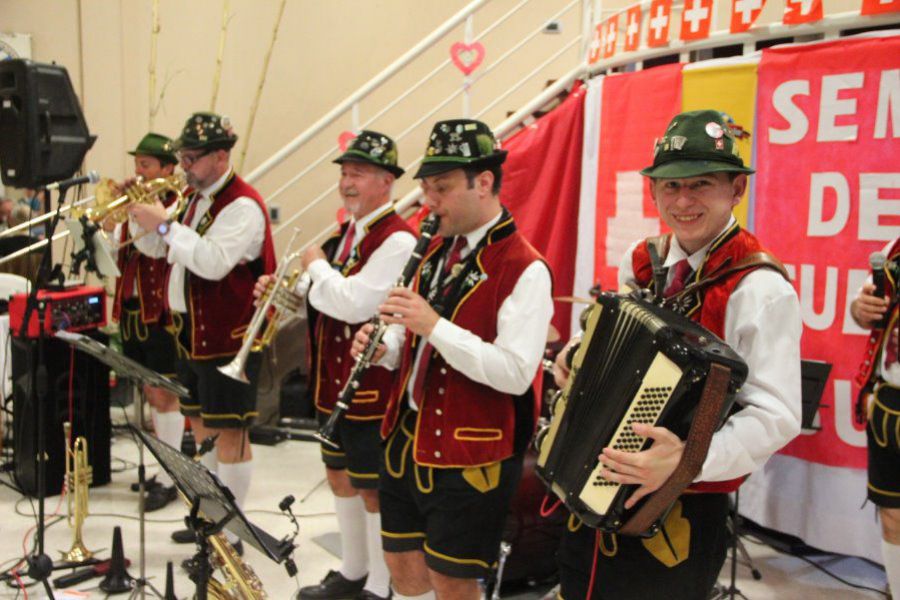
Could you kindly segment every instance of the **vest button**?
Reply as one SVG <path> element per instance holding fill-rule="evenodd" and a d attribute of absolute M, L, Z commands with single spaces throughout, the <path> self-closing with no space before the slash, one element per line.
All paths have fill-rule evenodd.
<path fill-rule="evenodd" d="M 335 340 L 336 342 L 340 342 L 341 341 L 341 337 L 339 336 L 335 336 Z"/>
<path fill-rule="evenodd" d="M 436 415 L 441 416 L 443 414 L 442 409 L 439 408 L 435 410 Z"/>
<path fill-rule="evenodd" d="M 434 455 L 436 458 L 440 458 L 441 456 L 442 455 L 440 451 L 436 451 L 435 450 Z"/>
<path fill-rule="evenodd" d="M 440 370 L 440 374 L 444 375 L 447 374 L 447 369 L 442 367 Z"/>
<path fill-rule="evenodd" d="M 337 358 L 336 356 L 336 361 L 339 365 L 342 361 L 342 358 L 339 356 Z"/>
<path fill-rule="evenodd" d="M 339 379 L 336 379 L 334 380 L 336 385 L 340 385 L 341 383 Z"/>
<path fill-rule="evenodd" d="M 444 394 L 445 390 L 442 386 L 441 388 L 438 389 L 438 393 L 440 394 Z"/>
<path fill-rule="evenodd" d="M 435 435 L 439 437 L 443 434 L 442 433 L 440 429 L 438 429 L 435 431 Z"/>

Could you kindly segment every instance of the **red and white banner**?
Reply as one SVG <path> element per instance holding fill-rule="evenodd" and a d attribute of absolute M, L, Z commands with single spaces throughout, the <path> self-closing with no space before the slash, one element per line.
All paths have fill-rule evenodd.
<path fill-rule="evenodd" d="M 822 0 L 785 0 L 785 10 L 783 18 L 783 23 L 787 25 L 793 25 L 820 21 L 823 17 L 823 13 Z"/>
<path fill-rule="evenodd" d="M 730 33 L 739 33 L 747 31 L 752 27 L 762 11 L 766 0 L 732 0 L 732 12 L 730 24 Z"/>
<path fill-rule="evenodd" d="M 611 58 L 615 53 L 618 36 L 618 15 L 615 15 L 606 20 L 604 24 L 603 35 L 603 58 Z"/>
<path fill-rule="evenodd" d="M 651 47 L 665 46 L 668 42 L 671 17 L 671 10 L 672 0 L 653 0 L 648 17 L 647 32 L 648 30 L 647 45 Z"/>
<path fill-rule="evenodd" d="M 868 15 L 883 14 L 893 12 L 900 12 L 900 0 L 862 0 L 861 15 Z"/>
<path fill-rule="evenodd" d="M 681 111 L 681 64 L 674 64 L 605 79 L 602 93 L 601 134 L 598 154 L 599 164 L 597 181 L 595 278 L 605 290 L 617 289 L 617 274 L 619 261 L 631 243 L 646 236 L 659 234 L 663 226 L 644 178 L 639 171 L 652 163 L 654 141 L 665 129 L 672 117 Z"/>
<path fill-rule="evenodd" d="M 642 13 L 641 6 L 638 4 L 628 9 L 626 16 L 626 23 L 624 33 L 625 38 L 624 51 L 628 52 L 635 51 L 639 48 L 641 36 L 640 37 L 641 29 Z"/>
<path fill-rule="evenodd" d="M 900 68 L 900 37 L 895 36 L 786 47 L 764 51 L 759 71 L 756 165 L 759 170 L 756 183 L 755 232 L 792 271 L 799 294 L 804 325 L 802 357 L 834 363 L 821 410 L 821 431 L 799 437 L 786 448 L 785 454 L 826 465 L 842 467 L 864 467 L 866 462 L 864 431 L 853 422 L 851 410 L 856 391 L 851 384 L 862 356 L 866 335 L 849 316 L 849 305 L 868 272 L 868 256 L 900 233 Z"/>
<path fill-rule="evenodd" d="M 709 36 L 712 13 L 712 0 L 685 0 L 681 16 L 680 39 L 684 41 L 689 41 L 703 39 Z"/>
<path fill-rule="evenodd" d="M 584 107 L 584 88 L 578 85 L 559 107 L 503 142 L 503 148 L 508 150 L 509 154 L 503 166 L 504 178 L 500 199 L 512 213 L 522 234 L 544 255 L 553 272 L 555 296 L 571 296 L 574 276 L 577 238 L 573 233 L 578 229 L 578 209 L 581 172 Z M 564 340 L 568 339 L 571 305 L 557 302 L 552 323 Z"/>

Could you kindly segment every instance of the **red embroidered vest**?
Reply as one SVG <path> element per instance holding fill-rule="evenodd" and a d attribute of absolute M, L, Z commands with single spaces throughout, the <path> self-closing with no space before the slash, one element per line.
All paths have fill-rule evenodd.
<path fill-rule="evenodd" d="M 900 310 L 900 303 L 894 303 L 886 319 L 888 325 L 884 328 L 871 330 L 867 343 L 864 357 L 855 380 L 861 389 L 857 404 L 857 417 L 862 418 L 865 413 L 861 404 L 864 395 L 870 391 L 875 382 L 877 369 L 881 362 L 881 354 L 886 333 L 891 331 L 896 324 Z M 894 296 L 897 284 L 889 271 L 885 270 L 885 293 L 890 297 Z M 900 237 L 892 245 L 888 253 L 887 260 L 893 260 L 900 256 Z"/>
<path fill-rule="evenodd" d="M 122 302 L 136 296 L 140 304 L 141 320 L 145 323 L 158 323 L 165 308 L 166 277 L 168 265 L 165 257 L 156 258 L 150 257 L 136 250 L 133 243 L 119 249 L 117 256 L 117 263 L 121 276 L 116 280 L 115 299 L 113 306 L 113 321 L 120 320 Z M 119 244 L 127 241 L 130 235 L 128 224 L 124 223 L 121 227 Z M 175 194 L 168 194 L 164 206 L 169 207 L 175 200 Z"/>
<path fill-rule="evenodd" d="M 330 413 L 341 390 L 348 378 L 353 365 L 350 350 L 353 337 L 360 324 L 349 324 L 320 313 L 307 303 L 310 322 L 310 372 L 313 376 L 314 397 L 316 408 L 325 413 Z M 372 367 L 362 377 L 346 416 L 350 420 L 374 420 L 383 418 L 395 373 L 379 367 Z M 360 271 L 375 251 L 393 234 L 399 232 L 408 232 L 415 235 L 413 229 L 391 209 L 368 224 L 365 235 L 344 265 L 339 266 L 344 277 L 352 276 Z M 339 252 L 338 245 L 350 223 L 346 223 L 322 245 L 327 255 L 333 262 Z"/>
<path fill-rule="evenodd" d="M 738 262 L 749 255 L 766 250 L 754 235 L 740 228 L 736 223 L 730 229 L 722 234 L 711 246 L 702 264 L 688 283 L 697 281 L 715 273 L 718 269 Z M 735 272 L 703 289 L 688 316 L 693 320 L 698 322 L 724 340 L 725 318 L 728 299 L 733 291 L 743 278 L 758 267 Z M 652 268 L 649 257 L 647 240 L 643 240 L 635 249 L 632 256 L 635 281 L 642 287 L 652 287 Z M 688 491 L 707 493 L 726 493 L 736 490 L 747 477 L 746 476 L 732 480 L 709 482 L 696 482 L 689 487 Z M 671 234 L 666 237 L 665 249 L 659 258 L 664 259 L 668 251 Z"/>
<path fill-rule="evenodd" d="M 454 369 L 435 350 L 428 364 L 422 401 L 418 407 L 413 458 L 417 464 L 444 468 L 486 465 L 510 457 L 514 453 L 517 421 L 516 400 L 513 396 L 476 382 Z M 450 321 L 488 341 L 496 339 L 498 312 L 504 300 L 510 295 L 524 270 L 536 260 L 544 259 L 516 230 L 512 218 L 503 218 L 487 234 L 487 243 L 476 250 L 471 273 L 462 280 L 471 283 L 460 290 L 459 300 L 448 317 Z M 386 439 L 397 424 L 420 338 L 407 332 L 399 369 L 382 426 L 382 436 Z M 444 245 L 442 238 L 436 238 L 431 244 L 414 282 L 414 288 L 425 297 Z M 532 416 L 539 414 L 532 406 Z"/>
<path fill-rule="evenodd" d="M 275 270 L 276 261 L 268 213 L 264 202 L 259 193 L 236 174 L 232 174 L 221 190 L 214 194 L 212 204 L 198 227 L 197 232 L 202 236 L 222 210 L 240 197 L 248 197 L 257 203 L 265 218 L 265 234 L 259 257 L 251 261 L 238 263 L 222 280 L 208 280 L 186 270 L 186 296 L 191 325 L 191 359 L 208 359 L 236 354 L 241 346 L 243 335 L 255 310 L 253 303 L 253 288 L 258 277 L 263 274 L 270 274 Z"/>

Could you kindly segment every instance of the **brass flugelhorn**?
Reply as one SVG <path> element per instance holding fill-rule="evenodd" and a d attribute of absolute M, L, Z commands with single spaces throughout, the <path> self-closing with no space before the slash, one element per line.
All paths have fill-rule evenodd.
<path fill-rule="evenodd" d="M 71 549 L 67 552 L 62 552 L 62 560 L 69 562 L 82 562 L 91 558 L 94 554 L 86 548 L 83 542 L 82 534 L 83 524 L 88 514 L 89 486 L 92 482 L 92 468 L 89 464 L 87 440 L 84 436 L 79 436 L 72 442 L 71 437 L 72 426 L 67 420 L 63 425 L 66 452 L 65 475 L 64 485 L 66 489 L 68 513 L 68 523 L 74 530 L 74 537 Z"/>
<path fill-rule="evenodd" d="M 290 250 L 300 230 L 296 228 L 287 246 L 285 255 L 280 263 L 266 292 L 260 297 L 258 305 L 244 334 L 242 345 L 234 359 L 226 365 L 217 368 L 220 372 L 231 378 L 244 383 L 249 383 L 245 373 L 245 365 L 250 352 L 259 352 L 269 345 L 285 317 L 298 311 L 302 304 L 302 298 L 293 291 L 301 274 L 299 268 L 289 272 L 289 265 L 301 256 L 301 251 L 290 252 Z M 257 335 L 268 317 L 268 323 L 261 337 L 257 340 Z M 273 309 L 273 314 L 269 316 L 270 309 Z"/>

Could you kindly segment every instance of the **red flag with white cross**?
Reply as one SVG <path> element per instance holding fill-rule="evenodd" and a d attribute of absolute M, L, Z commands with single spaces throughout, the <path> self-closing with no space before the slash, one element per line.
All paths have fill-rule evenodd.
<path fill-rule="evenodd" d="M 651 4 L 648 23 L 648 38 L 647 45 L 650 47 L 657 47 L 666 45 L 668 41 L 671 16 L 671 10 L 672 0 L 654 0 Z"/>
<path fill-rule="evenodd" d="M 635 51 L 639 48 L 640 42 L 640 34 L 642 15 L 641 6 L 638 4 L 628 9 L 626 16 L 626 23 L 624 32 L 625 38 L 624 49 L 626 52 Z"/>
<path fill-rule="evenodd" d="M 606 58 L 612 57 L 615 53 L 618 34 L 618 15 L 615 15 L 606 20 L 605 24 L 603 40 L 603 57 Z"/>
<path fill-rule="evenodd" d="M 745 32 L 751 28 L 761 13 L 766 0 L 732 0 L 732 11 L 730 25 L 730 33 L 738 33 Z"/>
<path fill-rule="evenodd" d="M 793 25 L 820 21 L 823 17 L 823 13 L 822 0 L 785 0 L 785 10 L 782 22 L 786 25 Z"/>
<path fill-rule="evenodd" d="M 900 12 L 900 0 L 863 0 L 861 10 L 861 15 L 871 15 L 888 13 L 893 12 Z"/>
<path fill-rule="evenodd" d="M 712 14 L 712 0 L 685 0 L 682 15 L 680 33 L 680 39 L 686 41 L 703 39 L 709 36 Z"/>
<path fill-rule="evenodd" d="M 603 24 L 597 24 L 594 30 L 591 43 L 588 50 L 588 63 L 593 64 L 601 58 L 602 54 L 602 38 Z"/>

